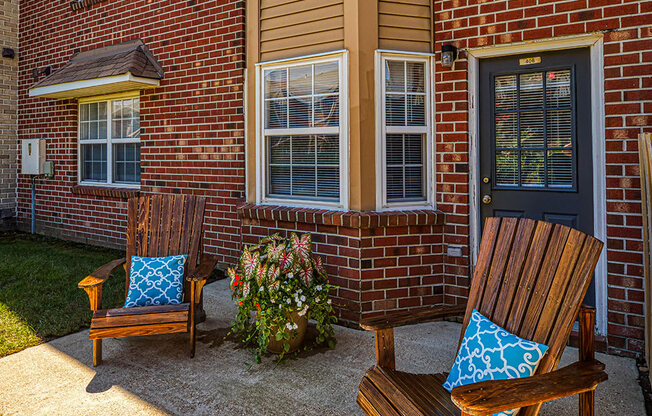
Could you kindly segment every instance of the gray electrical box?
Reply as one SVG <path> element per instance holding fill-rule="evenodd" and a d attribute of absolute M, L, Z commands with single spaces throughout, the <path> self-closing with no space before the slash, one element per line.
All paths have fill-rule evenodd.
<path fill-rule="evenodd" d="M 46 159 L 46 139 L 23 139 L 21 152 L 22 160 L 22 166 L 21 173 L 31 175 L 44 175 L 44 166 Z"/>

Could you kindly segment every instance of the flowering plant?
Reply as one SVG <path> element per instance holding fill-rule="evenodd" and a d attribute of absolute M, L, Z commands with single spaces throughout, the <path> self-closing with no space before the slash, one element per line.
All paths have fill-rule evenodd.
<path fill-rule="evenodd" d="M 240 335 L 244 342 L 250 342 L 256 344 L 255 359 L 259 362 L 271 339 L 282 343 L 282 351 L 279 355 L 279 360 L 290 351 L 290 339 L 298 336 L 299 325 L 292 318 L 297 316 L 316 321 L 317 336 L 315 340 L 315 345 L 328 342 L 329 347 L 333 347 L 333 330 L 331 323 L 336 321 L 329 296 L 329 292 L 332 287 L 328 282 L 321 258 L 312 256 L 310 233 L 299 237 L 293 232 L 288 239 L 277 234 L 264 238 L 256 246 L 245 246 L 239 262 L 239 269 L 228 268 L 228 274 L 231 280 L 232 295 L 238 307 L 238 313 L 233 324 L 233 332 Z"/>

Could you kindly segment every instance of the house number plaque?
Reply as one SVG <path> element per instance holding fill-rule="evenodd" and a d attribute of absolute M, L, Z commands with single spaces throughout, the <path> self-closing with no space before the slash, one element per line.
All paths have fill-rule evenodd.
<path fill-rule="evenodd" d="M 529 65 L 540 63 L 541 63 L 541 58 L 542 57 L 539 56 L 535 57 L 521 58 L 519 61 L 520 66 Z"/>

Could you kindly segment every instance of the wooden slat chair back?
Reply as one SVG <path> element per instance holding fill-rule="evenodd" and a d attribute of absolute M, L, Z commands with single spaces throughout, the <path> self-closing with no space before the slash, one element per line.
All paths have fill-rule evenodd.
<path fill-rule="evenodd" d="M 523 338 L 547 345 L 549 349 L 537 368 L 536 374 L 546 373 L 557 368 L 561 355 L 568 340 L 583 299 L 587 291 L 602 248 L 603 243 L 593 237 L 566 226 L 528 219 L 506 218 L 487 218 L 485 225 L 464 319 L 460 342 L 468 324 L 472 310 L 475 309 L 498 325 Z M 523 409 L 521 415 L 537 414 L 540 405 L 535 408 Z"/>
<path fill-rule="evenodd" d="M 93 341 L 93 365 L 100 365 L 102 358 L 101 340 L 105 338 L 185 332 L 190 332 L 190 355 L 194 357 L 196 314 L 200 308 L 202 288 L 217 262 L 216 257 L 203 254 L 202 245 L 203 227 L 206 198 L 184 195 L 152 195 L 128 199 L 127 243 L 126 257 L 109 263 L 101 267 L 78 284 L 88 293 L 93 315 L 89 336 Z M 131 256 L 160 257 L 187 254 L 188 258 L 185 266 L 182 304 L 111 309 L 101 309 L 102 285 L 116 268 L 123 265 L 126 271 L 125 298 L 129 290 L 131 262 Z"/>
<path fill-rule="evenodd" d="M 130 278 L 131 256 L 160 257 L 184 254 L 188 255 L 185 270 L 186 275 L 197 267 L 203 238 L 203 224 L 205 208 L 205 198 L 193 196 L 179 195 L 154 195 L 128 199 L 128 210 L 127 240 L 125 268 L 126 272 L 126 282 L 125 297 L 128 290 Z M 184 301 L 187 301 L 189 286 L 184 280 Z"/>
<path fill-rule="evenodd" d="M 580 414 L 587 415 L 593 413 L 593 391 L 598 383 L 605 380 L 604 365 L 594 360 L 593 354 L 594 308 L 581 308 L 581 363 L 557 371 L 567 380 L 549 391 L 540 385 L 544 380 L 556 380 L 551 372 L 556 369 L 579 312 L 602 249 L 603 243 L 591 236 L 566 226 L 528 219 L 508 218 L 487 218 L 485 225 L 466 307 L 445 306 L 408 314 L 401 312 L 364 320 L 360 326 L 376 332 L 377 365 L 368 371 L 360 387 L 358 402 L 367 414 L 374 414 L 382 408 L 393 408 L 396 414 L 425 414 L 458 415 L 463 407 L 466 414 L 488 414 L 506 398 L 519 405 L 501 410 L 521 407 L 520 415 L 537 415 L 542 402 L 567 395 L 580 393 Z M 504 382 L 489 381 L 455 389 L 452 396 L 440 386 L 447 374 L 415 375 L 394 370 L 393 327 L 463 314 L 464 318 L 458 349 L 474 308 L 496 324 L 521 337 L 547 345 L 549 349 L 540 363 L 534 376 L 524 380 L 517 390 L 526 390 L 536 386 L 538 396 L 527 391 L 514 393 L 515 385 Z M 483 396 L 493 386 L 500 386 L 506 392 L 495 394 L 491 400 Z M 463 404 L 476 399 L 483 411 L 472 411 L 470 407 Z M 430 393 L 418 392 L 420 386 L 430 385 Z"/>

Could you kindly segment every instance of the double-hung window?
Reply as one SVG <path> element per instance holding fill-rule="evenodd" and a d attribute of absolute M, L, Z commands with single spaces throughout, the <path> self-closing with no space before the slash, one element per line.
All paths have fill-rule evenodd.
<path fill-rule="evenodd" d="M 138 96 L 123 96 L 119 98 L 99 101 L 86 100 L 79 103 L 79 178 L 81 184 L 135 186 L 140 185 L 140 105 Z"/>
<path fill-rule="evenodd" d="M 428 206 L 432 204 L 431 154 L 430 83 L 429 57 L 380 54 L 378 62 L 379 80 L 378 114 L 379 122 L 379 139 L 377 155 L 379 162 L 379 178 L 378 201 L 379 208 L 422 206 Z"/>
<path fill-rule="evenodd" d="M 344 108 L 346 104 L 346 91 L 343 73 L 344 67 L 344 54 L 333 56 L 260 66 L 261 92 L 259 101 L 261 108 L 261 138 L 259 142 L 261 169 L 259 173 L 262 185 L 259 195 L 263 201 L 286 204 L 345 207 L 347 197 L 347 152 Z"/>

